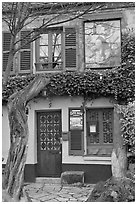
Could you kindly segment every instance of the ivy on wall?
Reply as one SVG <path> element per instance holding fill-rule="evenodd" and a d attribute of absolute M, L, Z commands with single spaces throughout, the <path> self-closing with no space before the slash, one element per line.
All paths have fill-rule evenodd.
<path fill-rule="evenodd" d="M 117 103 L 116 107 L 117 111 L 120 115 L 121 117 L 120 116 L 121 120 L 120 118 L 121 126 L 121 134 L 124 140 L 124 143 L 127 147 L 128 151 L 134 154 L 135 154 L 135 102 L 131 102 L 133 103 L 129 103 L 126 105 L 118 105 Z"/>
<path fill-rule="evenodd" d="M 134 67 L 134 65 L 129 64 L 127 64 L 123 67 L 114 69 L 109 71 L 105 71 L 99 72 L 90 70 L 85 72 L 65 72 L 52 75 L 50 75 L 50 83 L 45 89 L 47 93 L 47 96 L 61 95 L 76 96 L 82 96 L 85 98 L 93 99 L 102 96 L 115 98 L 115 100 L 119 103 L 127 103 L 134 100 L 135 90 Z M 21 76 L 11 77 L 8 82 L 7 87 L 3 92 L 3 103 L 7 103 L 9 96 L 16 91 L 18 91 L 28 85 L 35 77 L 35 75 L 28 75 L 24 76 Z"/>

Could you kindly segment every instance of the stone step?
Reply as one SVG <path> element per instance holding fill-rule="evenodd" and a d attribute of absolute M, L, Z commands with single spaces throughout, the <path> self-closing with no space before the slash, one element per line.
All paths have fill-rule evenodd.
<path fill-rule="evenodd" d="M 61 175 L 61 183 L 62 185 L 66 184 L 70 184 L 79 183 L 84 184 L 84 172 L 82 171 L 65 171 L 67 172 L 63 172 Z"/>
<path fill-rule="evenodd" d="M 61 184 L 61 178 L 45 177 L 37 177 L 36 179 L 36 183 L 40 183 L 51 184 Z"/>

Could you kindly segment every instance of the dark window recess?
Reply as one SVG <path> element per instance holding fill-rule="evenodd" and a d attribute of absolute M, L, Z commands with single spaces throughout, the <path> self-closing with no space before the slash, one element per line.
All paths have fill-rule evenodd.
<path fill-rule="evenodd" d="M 78 130 L 73 130 L 73 132 L 72 130 L 70 134 L 71 138 L 71 150 L 81 150 L 82 148 L 81 133 L 81 129 L 80 131 Z"/>
<path fill-rule="evenodd" d="M 31 51 L 21 51 L 20 56 L 20 70 L 30 70 L 31 62 L 30 63 L 31 57 Z"/>

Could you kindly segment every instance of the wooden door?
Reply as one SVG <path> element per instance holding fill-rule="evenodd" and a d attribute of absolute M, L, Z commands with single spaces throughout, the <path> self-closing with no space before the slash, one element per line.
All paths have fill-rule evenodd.
<path fill-rule="evenodd" d="M 38 159 L 37 168 L 37 176 L 50 177 L 59 177 L 61 173 L 62 156 L 61 149 L 61 145 L 60 141 L 61 135 L 61 112 L 59 111 L 48 111 L 44 112 L 38 112 L 37 115 L 37 132 L 38 138 L 37 147 L 37 161 Z"/>

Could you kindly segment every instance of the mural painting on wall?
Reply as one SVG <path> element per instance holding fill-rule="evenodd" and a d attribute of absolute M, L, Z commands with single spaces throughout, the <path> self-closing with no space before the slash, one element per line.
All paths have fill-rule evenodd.
<path fill-rule="evenodd" d="M 86 63 L 86 67 L 89 68 L 109 67 L 116 66 L 120 65 L 121 47 L 120 27 L 120 20 L 115 20 L 111 21 L 104 21 L 86 22 L 85 25 L 85 49 Z"/>

